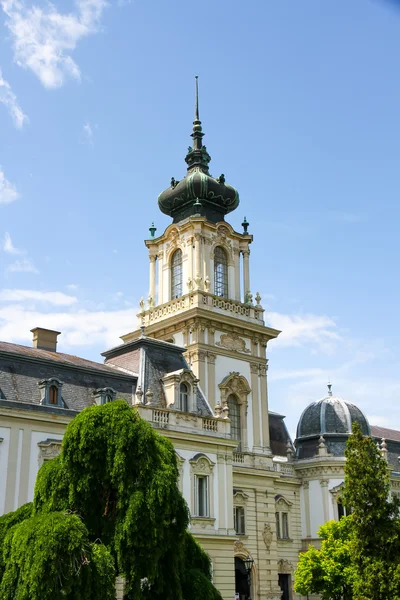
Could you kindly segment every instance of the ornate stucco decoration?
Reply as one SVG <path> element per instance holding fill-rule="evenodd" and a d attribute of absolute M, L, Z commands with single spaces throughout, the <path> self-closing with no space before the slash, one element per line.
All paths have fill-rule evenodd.
<path fill-rule="evenodd" d="M 273 536 L 273 534 L 271 526 L 269 523 L 265 523 L 262 535 L 263 539 L 265 545 L 267 550 L 269 550 L 272 542 Z"/>
<path fill-rule="evenodd" d="M 242 506 L 246 505 L 249 497 L 246 493 L 241 490 L 234 490 L 233 501 L 234 506 Z"/>
<path fill-rule="evenodd" d="M 237 352 L 241 353 L 245 353 L 250 354 L 251 350 L 247 348 L 245 340 L 234 333 L 227 334 L 221 334 L 220 341 L 215 343 L 215 345 L 224 348 Z"/>
<path fill-rule="evenodd" d="M 236 556 L 245 557 L 250 556 L 250 553 L 241 540 L 237 539 L 234 544 L 234 555 Z"/>
<path fill-rule="evenodd" d="M 206 455 L 202 454 L 198 454 L 189 461 L 191 466 L 192 472 L 196 474 L 211 475 L 213 471 L 214 463 Z"/>
<path fill-rule="evenodd" d="M 280 559 L 278 562 L 278 573 L 285 574 L 291 574 L 293 571 L 293 566 L 291 562 L 285 559 Z"/>
<path fill-rule="evenodd" d="M 44 462 L 52 459 L 59 455 L 61 451 L 62 441 L 60 440 L 48 439 L 38 443 L 39 451 L 39 466 L 41 466 Z"/>
<path fill-rule="evenodd" d="M 283 496 L 283 495 L 279 494 L 275 496 L 275 504 L 276 510 L 281 511 L 290 511 L 291 508 L 293 503 Z"/>
<path fill-rule="evenodd" d="M 222 405 L 225 406 L 227 405 L 227 400 L 230 394 L 234 394 L 240 404 L 247 406 L 247 397 L 251 390 L 246 378 L 237 372 L 231 372 L 228 376 L 224 378 L 222 382 L 218 386 L 221 392 L 221 397 Z"/>

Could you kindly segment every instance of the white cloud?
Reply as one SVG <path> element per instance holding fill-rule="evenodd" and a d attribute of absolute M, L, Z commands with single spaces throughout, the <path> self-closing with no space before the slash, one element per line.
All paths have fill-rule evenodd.
<path fill-rule="evenodd" d="M 45 292 L 33 290 L 5 289 L 0 292 L 0 302 L 14 302 L 35 301 L 47 303 L 58 306 L 69 306 L 77 302 L 77 298 L 57 291 L 55 292 Z"/>
<path fill-rule="evenodd" d="M 90 123 L 89 122 L 85 122 L 83 126 L 83 133 L 86 140 L 90 145 L 93 145 L 93 136 L 94 134 L 93 129 Z"/>
<path fill-rule="evenodd" d="M 132 308 L 114 311 L 98 310 L 89 311 L 80 309 L 67 312 L 58 312 L 40 311 L 25 307 L 20 304 L 10 304 L 0 308 L 0 339 L 11 342 L 24 343 L 31 341 L 30 329 L 36 326 L 57 330 L 62 332 L 61 344 L 64 349 L 69 350 L 84 346 L 88 347 L 100 344 L 105 349 L 121 343 L 119 336 L 136 328 L 136 311 Z"/>
<path fill-rule="evenodd" d="M 9 182 L 6 177 L 0 165 L 0 204 L 7 204 L 11 203 L 15 201 L 19 198 L 19 194 L 16 189 L 14 185 Z"/>
<path fill-rule="evenodd" d="M 23 258 L 25 259 L 17 260 L 11 264 L 7 267 L 7 270 L 11 272 L 24 272 L 38 274 L 39 272 L 31 260 L 27 258 Z"/>
<path fill-rule="evenodd" d="M 8 110 L 14 122 L 15 127 L 19 129 L 23 127 L 25 121 L 28 121 L 28 117 L 24 113 L 18 103 L 17 98 L 15 94 L 12 90 L 10 84 L 3 78 L 2 74 L 2 70 L 0 68 L 0 103 L 4 104 Z"/>
<path fill-rule="evenodd" d="M 4 237 L 3 246 L 3 251 L 10 254 L 15 254 L 19 255 L 24 253 L 24 251 L 15 247 L 14 246 L 12 242 L 10 234 L 6 232 Z"/>
<path fill-rule="evenodd" d="M 14 57 L 18 65 L 32 71 L 46 88 L 56 88 L 62 86 L 67 76 L 79 80 L 81 75 L 79 67 L 71 55 L 80 40 L 85 37 L 99 31 L 102 14 L 108 3 L 104 0 L 75 0 L 76 8 L 75 12 L 64 13 L 58 12 L 55 6 L 49 3 L 45 8 L 33 5 L 28 8 L 22 0 L 1 0 L 1 6 L 7 16 L 6 25 L 11 33 L 13 43 Z"/>
<path fill-rule="evenodd" d="M 300 346 L 312 344 L 316 348 L 325 352 L 331 352 L 337 343 L 341 338 L 337 332 L 337 327 L 335 322 L 329 317 L 322 315 L 304 314 L 306 315 L 283 314 L 275 312 L 266 312 L 265 317 L 268 324 L 272 327 L 282 331 L 278 338 L 271 347 L 272 348 L 287 346 Z"/>
<path fill-rule="evenodd" d="M 78 285 L 73 283 L 71 284 L 66 285 L 66 288 L 72 291 L 74 291 L 78 289 Z"/>

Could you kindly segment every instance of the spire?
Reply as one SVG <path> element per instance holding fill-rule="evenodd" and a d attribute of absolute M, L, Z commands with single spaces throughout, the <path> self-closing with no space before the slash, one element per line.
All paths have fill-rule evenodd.
<path fill-rule="evenodd" d="M 198 167 L 202 171 L 208 174 L 208 165 L 211 159 L 211 158 L 207 151 L 206 146 L 203 146 L 202 139 L 204 135 L 199 117 L 199 103 L 198 80 L 198 76 L 195 76 L 195 117 L 193 123 L 193 129 L 191 136 L 193 139 L 193 146 L 188 147 L 188 152 L 185 159 L 188 165 L 188 170 Z"/>
<path fill-rule="evenodd" d="M 327 384 L 328 390 L 328 395 L 331 396 L 332 396 L 332 384 L 330 383 Z"/>

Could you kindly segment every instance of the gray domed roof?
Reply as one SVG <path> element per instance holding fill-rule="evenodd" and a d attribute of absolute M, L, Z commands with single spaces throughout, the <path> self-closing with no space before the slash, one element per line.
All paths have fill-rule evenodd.
<path fill-rule="evenodd" d="M 364 435 L 370 435 L 370 428 L 367 419 L 360 409 L 355 405 L 340 398 L 329 395 L 327 397 L 312 403 L 303 411 L 297 426 L 297 439 L 312 436 L 335 434 L 347 435 L 352 433 L 352 426 L 355 421 L 359 423 L 362 431 Z"/>

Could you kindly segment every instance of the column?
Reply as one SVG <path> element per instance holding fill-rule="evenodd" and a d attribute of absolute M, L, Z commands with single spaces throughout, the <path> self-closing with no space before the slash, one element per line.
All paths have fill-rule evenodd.
<path fill-rule="evenodd" d="M 198 232 L 195 235 L 195 275 L 196 287 L 200 289 L 201 278 L 202 280 L 201 259 L 201 236 Z"/>
<path fill-rule="evenodd" d="M 161 251 L 158 255 L 158 296 L 156 304 L 161 304 L 164 302 L 163 297 L 163 251 Z"/>
<path fill-rule="evenodd" d="M 251 250 L 247 249 L 242 251 L 243 255 L 243 284 L 244 288 L 243 292 L 244 296 L 244 301 L 246 300 L 246 296 L 250 291 L 250 284 L 249 263 L 249 259 L 250 251 Z"/>
<path fill-rule="evenodd" d="M 238 249 L 234 249 L 234 263 L 235 281 L 234 296 L 235 300 L 240 301 L 241 297 L 240 296 L 240 252 Z"/>
<path fill-rule="evenodd" d="M 304 507 L 306 523 L 306 537 L 311 537 L 310 511 L 309 490 L 309 481 L 304 481 L 303 483 L 304 499 Z"/>
<path fill-rule="evenodd" d="M 150 262 L 150 282 L 149 295 L 152 299 L 153 304 L 155 304 L 156 282 L 156 256 L 152 255 L 149 256 Z"/>
<path fill-rule="evenodd" d="M 261 402 L 259 386 L 259 367 L 258 363 L 250 363 L 251 377 L 252 400 L 253 422 L 253 437 L 254 449 L 250 448 L 249 450 L 254 452 L 262 450 L 262 442 L 261 433 L 262 429 L 261 424 L 260 408 Z"/>
<path fill-rule="evenodd" d="M 326 479 L 320 479 L 320 484 L 322 491 L 323 508 L 324 514 L 324 522 L 328 521 L 329 517 L 329 508 L 328 487 L 328 480 Z"/>
<path fill-rule="evenodd" d="M 269 426 L 268 405 L 267 375 L 267 365 L 260 365 L 259 370 L 260 393 L 261 401 L 261 414 L 262 434 L 262 438 L 261 440 L 264 450 L 269 450 L 270 448 Z"/>

